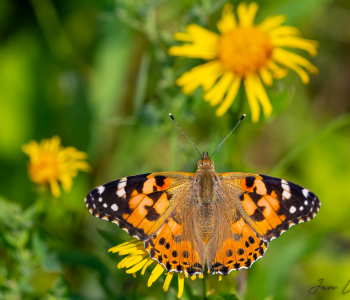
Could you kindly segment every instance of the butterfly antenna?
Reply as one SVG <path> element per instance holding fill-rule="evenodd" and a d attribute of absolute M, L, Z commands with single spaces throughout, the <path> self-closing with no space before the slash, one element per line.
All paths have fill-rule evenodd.
<path fill-rule="evenodd" d="M 244 118 L 245 118 L 246 114 L 243 114 L 242 116 L 236 125 L 233 129 L 220 144 L 213 153 L 210 157 L 210 160 L 211 158 L 219 148 L 232 133 Z"/>
<path fill-rule="evenodd" d="M 175 123 L 180 130 L 190 142 L 194 147 L 200 155 L 203 159 L 203 156 L 202 155 L 194 144 L 183 131 L 176 121 L 171 113 L 169 113 L 169 115 L 171 118 Z"/>

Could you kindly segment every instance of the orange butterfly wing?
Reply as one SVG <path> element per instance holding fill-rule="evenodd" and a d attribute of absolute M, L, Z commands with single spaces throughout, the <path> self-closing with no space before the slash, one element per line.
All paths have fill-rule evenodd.
<path fill-rule="evenodd" d="M 131 235 L 143 241 L 151 257 L 163 265 L 169 271 L 185 272 L 191 275 L 203 272 L 204 264 L 204 243 L 196 239 L 194 219 L 194 206 L 190 197 L 192 186 L 193 173 L 177 172 L 158 172 L 127 177 L 116 180 L 100 186 L 91 191 L 84 200 L 90 212 L 95 216 L 117 224 Z"/>
<path fill-rule="evenodd" d="M 254 261 L 263 256 L 268 246 L 268 242 L 277 237 L 293 225 L 312 219 L 319 210 L 320 202 L 312 192 L 300 186 L 282 179 L 256 174 L 230 172 L 218 174 L 222 188 L 219 192 L 222 200 L 219 209 L 219 213 L 222 217 L 215 230 L 218 232 L 208 244 L 208 249 L 213 249 L 208 260 L 209 269 L 213 273 L 220 273 L 226 275 L 231 271 L 250 267 Z"/>

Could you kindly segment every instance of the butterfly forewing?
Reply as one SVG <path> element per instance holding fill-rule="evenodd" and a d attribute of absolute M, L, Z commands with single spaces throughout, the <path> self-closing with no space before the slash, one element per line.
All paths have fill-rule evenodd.
<path fill-rule="evenodd" d="M 90 212 L 95 216 L 117 224 L 131 235 L 141 240 L 147 240 L 157 230 L 174 208 L 172 204 L 174 195 L 188 182 L 191 177 L 191 173 L 178 172 L 175 176 L 170 176 L 169 172 L 163 172 L 161 173 L 152 173 L 126 177 L 116 180 L 100 186 L 91 191 L 85 199 L 86 204 Z"/>
<path fill-rule="evenodd" d="M 281 179 L 264 175 L 243 173 L 223 173 L 218 175 L 220 175 L 225 185 L 231 190 L 240 190 L 244 191 L 239 195 L 240 202 L 247 213 L 249 217 L 248 222 L 263 240 L 269 241 L 277 237 L 293 225 L 313 219 L 320 208 L 320 202 L 314 193 L 294 183 Z"/>

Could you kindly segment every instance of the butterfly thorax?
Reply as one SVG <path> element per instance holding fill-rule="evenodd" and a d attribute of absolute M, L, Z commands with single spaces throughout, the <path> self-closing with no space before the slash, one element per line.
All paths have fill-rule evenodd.
<path fill-rule="evenodd" d="M 194 181 L 196 182 L 197 190 L 197 196 L 199 208 L 197 211 L 197 218 L 199 226 L 199 231 L 204 242 L 207 244 L 212 234 L 213 229 L 214 225 L 214 217 L 213 212 L 215 197 L 215 183 L 217 179 L 216 174 L 214 170 L 214 164 L 206 154 L 202 160 L 198 162 L 198 168 L 194 176 Z"/>

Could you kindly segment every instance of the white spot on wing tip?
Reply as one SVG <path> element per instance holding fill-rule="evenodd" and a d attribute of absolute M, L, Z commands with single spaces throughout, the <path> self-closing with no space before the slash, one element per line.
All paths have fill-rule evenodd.
<path fill-rule="evenodd" d="M 291 198 L 291 194 L 288 190 L 284 189 L 282 196 L 284 199 L 290 199 Z"/>
<path fill-rule="evenodd" d="M 98 192 L 100 195 L 104 192 L 105 188 L 104 186 L 100 186 L 96 189 L 98 189 Z"/>
<path fill-rule="evenodd" d="M 117 194 L 118 197 L 124 197 L 122 198 L 126 197 L 126 193 L 124 188 L 123 188 L 119 189 L 118 189 L 116 194 Z M 119 184 L 118 187 L 119 188 Z"/>
<path fill-rule="evenodd" d="M 290 192 L 290 188 L 288 182 L 287 181 L 282 179 L 281 181 L 281 185 L 284 190 Z"/>
<path fill-rule="evenodd" d="M 296 212 L 296 208 L 293 206 L 291 206 L 289 211 L 291 212 L 289 213 L 295 213 Z"/>
<path fill-rule="evenodd" d="M 111 208 L 113 211 L 117 211 L 118 209 L 118 208 L 117 204 L 113 204 L 111 207 Z"/>
<path fill-rule="evenodd" d="M 104 203 L 103 206 L 105 208 L 107 208 L 108 205 L 106 204 L 108 203 Z"/>
<path fill-rule="evenodd" d="M 306 198 L 307 198 L 309 194 L 309 190 L 305 189 L 303 189 L 302 192 L 305 197 Z"/>
<path fill-rule="evenodd" d="M 123 179 L 122 177 L 119 181 L 118 186 L 118 190 L 121 189 L 122 189 L 126 186 L 127 180 L 127 179 L 125 176 Z"/>

